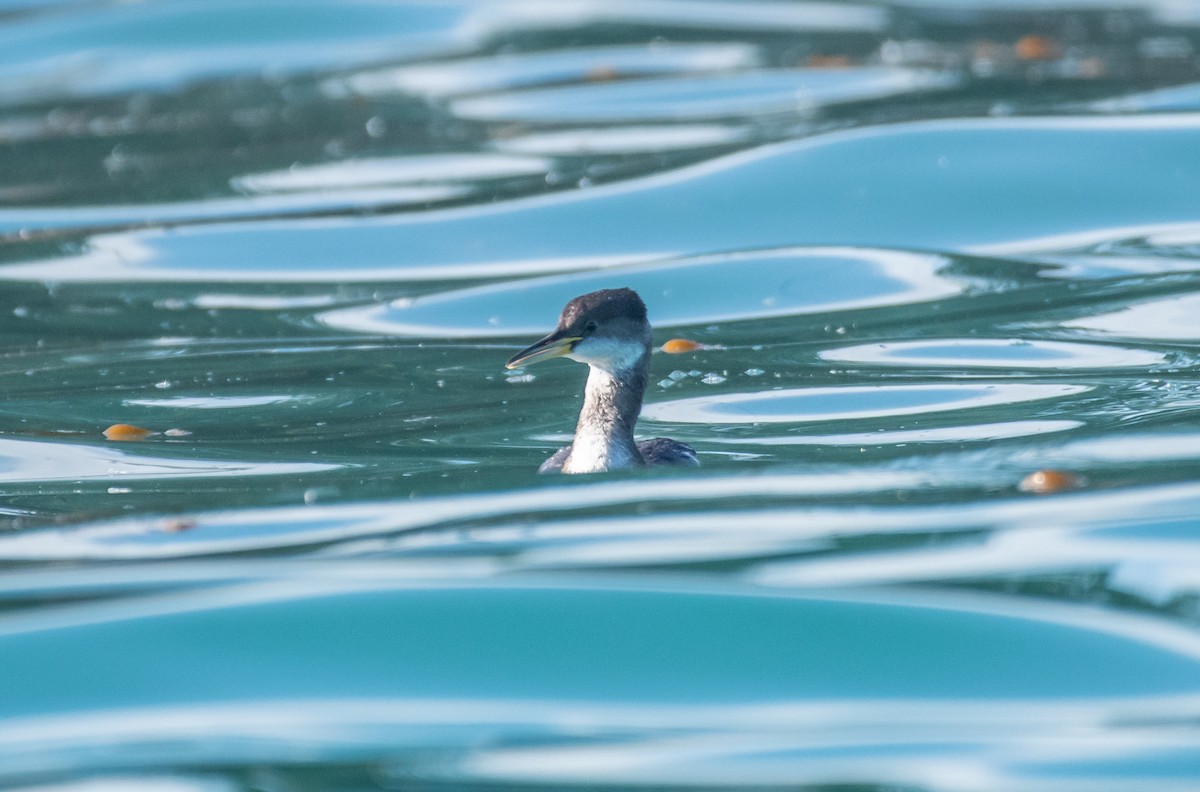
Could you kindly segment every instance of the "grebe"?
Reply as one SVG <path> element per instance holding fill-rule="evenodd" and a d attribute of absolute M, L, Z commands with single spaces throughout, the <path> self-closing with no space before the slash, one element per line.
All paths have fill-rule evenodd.
<path fill-rule="evenodd" d="M 512 357 L 505 366 L 511 369 L 561 356 L 590 365 L 583 404 L 572 444 L 558 450 L 538 468 L 540 473 L 592 473 L 650 465 L 700 466 L 695 450 L 686 444 L 667 438 L 634 441 L 634 428 L 640 412 L 648 378 L 648 366 L 651 350 L 651 335 L 645 305 L 637 293 L 627 288 L 595 291 L 572 299 L 563 309 L 554 332 Z"/>

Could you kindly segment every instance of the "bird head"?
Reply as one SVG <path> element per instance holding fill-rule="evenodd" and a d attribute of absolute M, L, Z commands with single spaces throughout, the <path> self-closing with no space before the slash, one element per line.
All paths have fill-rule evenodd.
<path fill-rule="evenodd" d="M 650 349 L 650 332 L 645 305 L 635 291 L 626 288 L 595 291 L 572 299 L 563 309 L 553 332 L 511 358 L 505 365 L 510 369 L 557 357 L 566 357 L 611 372 L 629 370 L 648 354 Z"/>

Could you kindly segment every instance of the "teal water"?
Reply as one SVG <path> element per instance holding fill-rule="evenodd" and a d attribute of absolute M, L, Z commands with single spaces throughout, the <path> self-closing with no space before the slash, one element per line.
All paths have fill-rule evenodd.
<path fill-rule="evenodd" d="M 1005 0 L 553 2 L 282 2 L 7 0 L 0 5 L 0 788 L 27 790 L 799 790 L 1191 790 L 1200 787 L 1200 88 L 1200 12 L 1171 0 L 1064 3 Z M 572 435 L 585 371 L 564 361 L 508 372 L 503 361 L 550 329 L 569 297 L 615 285 L 636 288 L 648 304 L 656 338 L 698 341 L 694 352 L 655 355 L 640 430 L 693 444 L 702 468 L 538 477 L 538 464 Z M 151 431 L 138 442 L 105 438 L 114 423 Z"/>

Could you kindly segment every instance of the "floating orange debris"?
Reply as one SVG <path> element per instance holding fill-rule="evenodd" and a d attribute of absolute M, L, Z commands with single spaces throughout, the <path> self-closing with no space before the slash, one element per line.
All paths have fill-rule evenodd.
<path fill-rule="evenodd" d="M 106 429 L 103 433 L 106 438 L 111 441 L 139 441 L 156 434 L 157 432 L 128 424 L 114 424 Z"/>
<path fill-rule="evenodd" d="M 1037 61 L 1054 60 L 1061 57 L 1062 49 L 1058 42 L 1053 39 L 1041 36 L 1028 35 L 1019 39 L 1014 46 L 1014 53 L 1019 60 L 1028 61 Z"/>
<path fill-rule="evenodd" d="M 843 55 L 831 55 L 815 54 L 810 56 L 805 60 L 805 65 L 812 68 L 842 69 L 851 67 L 853 64 L 849 56 Z"/>
<path fill-rule="evenodd" d="M 614 66 L 605 64 L 601 64 L 593 67 L 588 70 L 585 75 L 586 82 L 606 82 L 615 80 L 621 78 L 621 72 Z"/>
<path fill-rule="evenodd" d="M 1034 472 L 1024 477 L 1018 485 L 1019 491 L 1037 494 L 1049 494 L 1082 487 L 1086 483 L 1084 478 L 1069 472 L 1048 469 Z"/>
<path fill-rule="evenodd" d="M 161 528 L 164 532 L 175 533 L 191 530 L 198 524 L 196 520 L 182 518 L 164 520 L 161 524 Z"/>
<path fill-rule="evenodd" d="M 661 349 L 664 353 L 671 354 L 683 354 L 689 352 L 706 349 L 706 345 L 690 340 L 677 338 L 669 340 L 662 345 Z"/>

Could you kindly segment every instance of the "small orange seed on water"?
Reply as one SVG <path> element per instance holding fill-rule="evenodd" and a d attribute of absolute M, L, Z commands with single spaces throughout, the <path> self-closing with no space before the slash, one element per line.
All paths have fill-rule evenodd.
<path fill-rule="evenodd" d="M 1078 488 L 1084 484 L 1082 477 L 1068 472 L 1048 469 L 1034 472 L 1024 477 L 1018 485 L 1019 491 L 1040 494 L 1048 494 Z"/>
<path fill-rule="evenodd" d="M 138 441 L 143 440 L 150 436 L 157 434 L 156 432 L 129 424 L 114 424 L 106 429 L 103 433 L 106 438 L 111 441 Z"/>
<path fill-rule="evenodd" d="M 194 528 L 197 524 L 196 520 L 182 518 L 164 520 L 160 528 L 165 532 L 169 532 L 174 533 L 186 531 Z"/>
<path fill-rule="evenodd" d="M 1019 60 L 1028 61 L 1036 61 L 1053 60 L 1059 57 L 1061 49 L 1057 41 L 1043 36 L 1027 35 L 1018 40 L 1014 46 L 1014 53 Z"/>
<path fill-rule="evenodd" d="M 805 65 L 810 68 L 841 69 L 851 67 L 853 64 L 849 56 L 843 55 L 827 55 L 815 54 L 810 56 L 805 60 Z"/>
<path fill-rule="evenodd" d="M 664 353 L 671 354 L 680 354 L 705 349 L 704 345 L 697 342 L 685 339 L 671 339 L 664 343 L 661 348 Z"/>
<path fill-rule="evenodd" d="M 614 66 L 606 64 L 599 64 L 589 69 L 585 74 L 585 78 L 587 82 L 606 82 L 618 79 L 621 75 L 619 70 Z"/>

